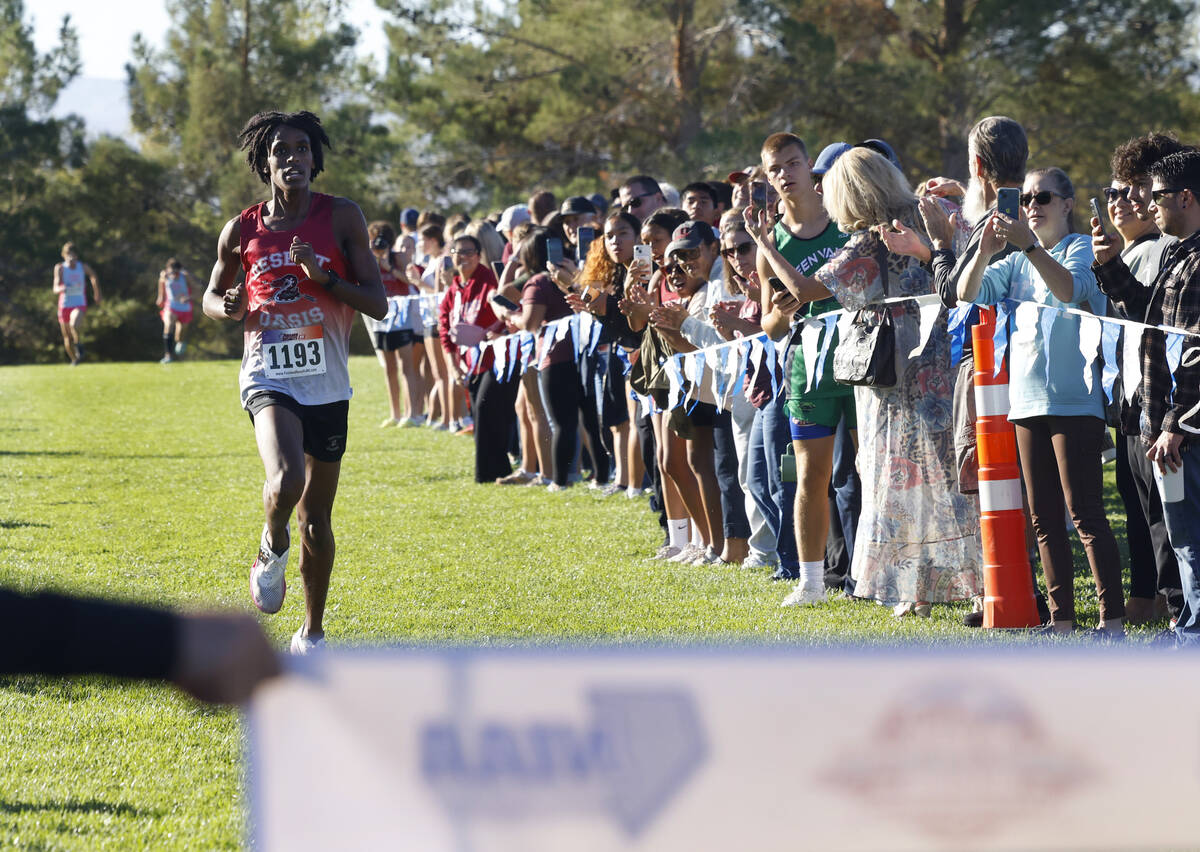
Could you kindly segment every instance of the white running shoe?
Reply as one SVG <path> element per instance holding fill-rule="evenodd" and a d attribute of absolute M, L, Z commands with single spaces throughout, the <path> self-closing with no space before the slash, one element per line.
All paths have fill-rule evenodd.
<path fill-rule="evenodd" d="M 401 421 L 395 418 L 389 416 L 383 420 L 380 424 L 380 428 L 386 428 L 393 427 L 401 425 Z"/>
<path fill-rule="evenodd" d="M 643 495 L 641 489 L 634 486 L 629 486 L 625 491 L 625 496 L 629 499 L 636 499 Z"/>
<path fill-rule="evenodd" d="M 608 497 L 624 492 L 625 488 L 616 483 L 611 483 L 602 489 L 601 490 L 601 496 Z"/>
<path fill-rule="evenodd" d="M 186 351 L 186 343 L 182 341 L 177 341 L 174 347 L 174 351 L 175 355 L 179 356 L 183 356 Z"/>
<path fill-rule="evenodd" d="M 324 650 L 326 646 L 325 638 L 322 636 L 312 639 L 303 635 L 303 626 L 292 635 L 290 646 L 290 654 L 298 656 L 303 656 L 318 650 Z"/>
<path fill-rule="evenodd" d="M 810 606 L 825 603 L 827 599 L 823 587 L 809 586 L 798 583 L 780 605 L 784 607 L 793 606 Z"/>
<path fill-rule="evenodd" d="M 689 563 L 705 554 L 703 549 L 689 542 L 674 556 L 669 558 L 667 561 L 675 563 Z"/>
<path fill-rule="evenodd" d="M 278 555 L 273 552 L 268 544 L 268 531 L 265 525 L 258 554 L 251 568 L 249 583 L 252 600 L 256 607 L 266 614 L 275 614 L 281 609 L 286 592 L 286 566 L 290 548 Z"/>
<path fill-rule="evenodd" d="M 690 563 L 695 566 L 699 566 L 717 564 L 722 562 L 720 554 L 711 547 L 706 547 L 700 555 Z"/>
<path fill-rule="evenodd" d="M 681 548 L 668 544 L 659 548 L 651 558 L 658 560 L 667 560 L 681 552 Z"/>
<path fill-rule="evenodd" d="M 767 556 L 752 551 L 748 557 L 741 562 L 743 568 L 751 569 L 774 568 L 778 567 L 777 561 Z"/>

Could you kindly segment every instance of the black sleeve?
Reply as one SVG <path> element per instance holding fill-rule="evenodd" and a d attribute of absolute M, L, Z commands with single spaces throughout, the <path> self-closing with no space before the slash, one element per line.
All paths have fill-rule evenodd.
<path fill-rule="evenodd" d="M 21 595 L 0 589 L 0 674 L 31 673 L 52 675 L 97 674 L 140 679 L 167 678 L 176 656 L 178 615 L 146 607 L 69 597 L 55 594 Z"/>
<path fill-rule="evenodd" d="M 954 273 L 956 259 L 954 253 L 946 249 L 933 251 L 931 259 L 935 288 L 942 304 L 949 309 L 955 307 L 958 301 L 956 286 L 957 278 Z"/>
<path fill-rule="evenodd" d="M 1144 321 L 1152 290 L 1138 282 L 1121 257 L 1117 256 L 1102 264 L 1094 261 L 1092 266 L 1099 288 L 1124 315 L 1136 321 Z"/>

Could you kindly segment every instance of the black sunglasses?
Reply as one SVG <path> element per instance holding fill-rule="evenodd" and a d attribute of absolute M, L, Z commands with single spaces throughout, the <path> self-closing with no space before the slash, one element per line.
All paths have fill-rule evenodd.
<path fill-rule="evenodd" d="M 650 197 L 656 194 L 655 191 L 634 196 L 622 206 L 627 210 L 631 211 L 639 209 L 643 203 L 643 199 Z"/>
<path fill-rule="evenodd" d="M 1040 206 L 1048 205 L 1054 197 L 1064 198 L 1066 197 L 1057 193 L 1047 190 L 1036 193 L 1022 193 L 1019 197 L 1021 205 L 1027 207 L 1034 201 Z"/>
<path fill-rule="evenodd" d="M 1113 203 L 1120 199 L 1125 201 L 1129 200 L 1130 187 L 1124 186 L 1119 189 L 1115 189 L 1110 187 L 1103 190 L 1103 194 L 1109 203 Z"/>
<path fill-rule="evenodd" d="M 1177 187 L 1175 188 L 1165 188 L 1157 190 L 1152 190 L 1151 195 L 1152 200 L 1156 205 L 1160 202 L 1162 198 L 1170 194 L 1178 193 L 1186 190 L 1186 187 Z"/>
<path fill-rule="evenodd" d="M 727 259 L 735 254 L 739 257 L 744 258 L 750 255 L 756 245 L 751 241 L 746 241 L 732 247 L 722 248 L 720 254 Z"/>

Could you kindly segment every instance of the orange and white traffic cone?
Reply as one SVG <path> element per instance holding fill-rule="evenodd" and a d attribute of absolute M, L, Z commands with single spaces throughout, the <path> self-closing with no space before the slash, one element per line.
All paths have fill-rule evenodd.
<path fill-rule="evenodd" d="M 980 322 L 971 329 L 975 367 L 974 380 L 977 419 L 976 423 L 981 529 L 984 563 L 984 628 L 1024 628 L 1039 626 L 1026 542 L 1022 495 L 1014 429 L 1007 417 L 1009 412 L 1008 375 L 1006 366 L 995 372 L 994 344 L 995 314 L 992 308 L 979 308 Z"/>

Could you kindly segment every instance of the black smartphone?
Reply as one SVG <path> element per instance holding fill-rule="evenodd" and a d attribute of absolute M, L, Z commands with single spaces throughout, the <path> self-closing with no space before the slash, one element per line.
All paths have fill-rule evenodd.
<path fill-rule="evenodd" d="M 767 201 L 767 184 L 763 181 L 752 181 L 750 188 L 750 200 L 751 206 L 757 212 L 765 209 Z"/>
<path fill-rule="evenodd" d="M 510 311 L 517 312 L 521 312 L 522 308 L 519 304 L 515 303 L 500 293 L 495 293 L 490 296 L 491 301 Z"/>
<path fill-rule="evenodd" d="M 595 237 L 595 228 L 588 226 L 584 226 L 577 229 L 577 260 L 582 265 L 586 259 L 592 243 Z"/>
<path fill-rule="evenodd" d="M 501 261 L 494 261 L 490 264 L 498 282 L 502 278 L 505 266 L 505 264 Z"/>
<path fill-rule="evenodd" d="M 1020 221 L 1020 190 L 1013 188 L 1000 188 L 997 193 L 997 212 L 1015 221 Z"/>
<path fill-rule="evenodd" d="M 774 291 L 782 293 L 789 293 L 786 286 L 780 278 L 772 276 L 768 280 L 769 285 Z"/>
<path fill-rule="evenodd" d="M 1102 231 L 1106 234 L 1111 233 L 1110 225 L 1105 206 L 1101 203 L 1097 197 L 1091 197 L 1090 202 L 1094 217 L 1098 220 Z"/>
<path fill-rule="evenodd" d="M 546 242 L 547 259 L 550 264 L 557 265 L 561 263 L 564 258 L 562 241 L 557 238 L 548 238 Z"/>
<path fill-rule="evenodd" d="M 442 266 L 443 269 L 446 270 L 453 268 L 453 259 L 448 255 L 443 257 Z"/>

